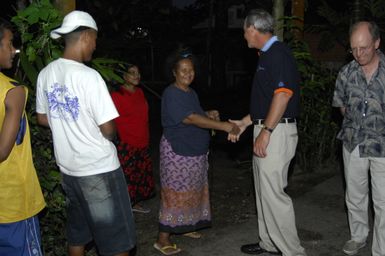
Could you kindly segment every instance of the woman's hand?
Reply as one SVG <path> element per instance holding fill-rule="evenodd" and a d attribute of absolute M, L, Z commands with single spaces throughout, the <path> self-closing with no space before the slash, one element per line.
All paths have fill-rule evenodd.
<path fill-rule="evenodd" d="M 228 140 L 234 143 L 238 141 L 239 141 L 240 136 L 245 130 L 248 126 L 243 120 L 229 120 L 229 122 L 235 125 L 236 125 L 239 130 L 239 132 L 235 134 L 233 133 L 229 133 L 228 136 Z"/>
<path fill-rule="evenodd" d="M 238 136 L 238 135 L 241 131 L 241 130 L 238 126 L 237 124 L 229 122 L 226 123 L 229 124 L 229 128 L 231 128 L 226 131 L 230 134 L 227 136 Z"/>

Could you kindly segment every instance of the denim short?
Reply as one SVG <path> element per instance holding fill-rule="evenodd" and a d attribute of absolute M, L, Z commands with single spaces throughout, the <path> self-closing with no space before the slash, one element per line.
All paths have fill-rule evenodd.
<path fill-rule="evenodd" d="M 113 255 L 124 252 L 128 252 L 135 247 L 136 241 L 134 221 L 127 187 L 124 175 L 121 168 L 114 171 L 90 176 L 78 177 L 62 174 L 62 185 L 66 194 L 67 204 L 67 238 L 70 246 L 80 246 L 85 245 L 93 239 L 100 254 L 103 255 Z"/>

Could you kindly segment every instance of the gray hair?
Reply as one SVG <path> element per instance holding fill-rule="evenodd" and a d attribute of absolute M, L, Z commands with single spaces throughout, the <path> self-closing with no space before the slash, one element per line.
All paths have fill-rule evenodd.
<path fill-rule="evenodd" d="M 375 22 L 371 21 L 360 21 L 355 23 L 350 27 L 349 32 L 349 39 L 352 35 L 355 32 L 359 26 L 363 24 L 367 24 L 370 35 L 371 34 L 373 42 L 379 39 L 380 39 L 380 31 L 378 26 Z"/>
<path fill-rule="evenodd" d="M 245 19 L 244 24 L 245 28 L 247 28 L 253 25 L 255 29 L 262 33 L 272 33 L 273 35 L 274 29 L 274 19 L 271 15 L 271 14 L 261 9 L 252 9 L 254 10 L 250 10 Z"/>

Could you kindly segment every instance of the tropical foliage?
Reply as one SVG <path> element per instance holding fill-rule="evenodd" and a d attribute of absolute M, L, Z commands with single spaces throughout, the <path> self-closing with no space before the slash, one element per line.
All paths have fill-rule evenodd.
<path fill-rule="evenodd" d="M 336 140 L 336 135 L 339 129 L 338 122 L 338 115 L 335 115 L 335 109 L 332 108 L 332 101 L 335 82 L 338 70 L 327 68 L 319 62 L 315 61 L 311 55 L 309 48 L 306 42 L 297 40 L 293 33 L 296 31 L 295 22 L 296 17 L 284 17 L 285 31 L 287 31 L 285 35 L 285 39 L 289 44 L 297 61 L 299 71 L 301 75 L 301 109 L 298 128 L 299 136 L 299 142 L 297 150 L 298 167 L 305 172 L 317 171 L 318 167 L 323 167 L 323 163 L 329 163 L 336 160 L 339 155 L 337 148 L 339 144 Z"/>
<path fill-rule="evenodd" d="M 333 47 L 335 43 L 337 43 L 344 47 L 348 48 L 348 34 L 350 25 L 355 22 L 361 20 L 368 20 L 375 21 L 380 27 L 382 35 L 384 35 L 385 2 L 385 0 L 357 0 L 348 2 L 344 8 L 345 9 L 339 10 L 334 8 L 330 5 L 330 1 L 322 0 L 317 10 L 318 15 L 323 18 L 322 24 L 307 26 L 306 30 L 313 32 L 320 33 L 321 39 L 319 46 L 320 49 L 325 51 Z"/>

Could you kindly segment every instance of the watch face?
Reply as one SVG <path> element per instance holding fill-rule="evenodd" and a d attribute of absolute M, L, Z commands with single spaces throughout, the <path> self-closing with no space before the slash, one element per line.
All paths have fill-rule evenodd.
<path fill-rule="evenodd" d="M 262 128 L 270 132 L 271 133 L 272 133 L 274 129 L 268 127 L 264 124 L 263 123 Z"/>

